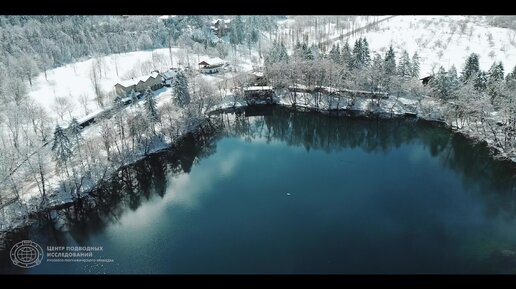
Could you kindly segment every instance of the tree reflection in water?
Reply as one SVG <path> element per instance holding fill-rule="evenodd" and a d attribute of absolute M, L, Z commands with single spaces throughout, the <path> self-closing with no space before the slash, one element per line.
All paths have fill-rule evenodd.
<path fill-rule="evenodd" d="M 464 188 L 475 196 L 482 199 L 485 206 L 485 213 L 489 216 L 506 218 L 511 221 L 516 215 L 515 167 L 512 163 L 492 159 L 488 148 L 482 143 L 475 144 L 461 135 L 452 132 L 448 129 L 430 123 L 408 118 L 375 118 L 359 116 L 324 115 L 319 113 L 299 112 L 279 107 L 262 107 L 258 109 L 245 109 L 211 116 L 210 124 L 203 127 L 194 134 L 188 135 L 169 150 L 152 155 L 136 163 L 119 170 L 118 173 L 91 193 L 91 197 L 69 207 L 40 216 L 43 228 L 37 230 L 56 245 L 68 242 L 59 232 L 68 231 L 70 236 L 80 245 L 87 245 L 89 234 L 101 232 L 110 224 L 116 223 L 127 209 L 135 210 L 155 195 L 164 197 L 170 176 L 190 172 L 194 164 L 215 153 L 217 140 L 224 137 L 238 137 L 248 141 L 263 139 L 266 143 L 275 142 L 283 142 L 290 146 L 301 146 L 308 150 L 321 150 L 328 153 L 349 149 L 359 148 L 369 153 L 384 154 L 404 144 L 420 143 L 445 167 L 454 171 L 462 177 Z M 33 229 L 27 228 L 10 236 L 12 243 L 22 239 L 28 239 Z"/>

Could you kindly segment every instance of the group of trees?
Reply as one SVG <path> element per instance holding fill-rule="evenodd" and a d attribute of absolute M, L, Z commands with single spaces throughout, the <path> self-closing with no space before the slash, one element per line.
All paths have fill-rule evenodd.
<path fill-rule="evenodd" d="M 99 106 L 103 107 L 107 100 L 105 93 L 99 89 L 99 80 L 106 71 L 101 62 L 102 55 L 157 48 L 179 46 L 187 50 L 186 61 L 190 52 L 213 55 L 221 52 L 223 59 L 228 53 L 231 34 L 210 44 L 203 37 L 215 38 L 210 27 L 215 16 L 177 16 L 159 20 L 157 16 L 0 16 L 0 102 L 0 126 L 4 128 L 0 134 L 0 202 L 24 191 L 23 186 L 28 181 L 36 183 L 42 195 L 46 195 L 48 188 L 48 174 L 54 171 L 49 164 L 52 156 L 58 164 L 58 171 L 62 181 L 73 180 L 65 189 L 80 187 L 84 176 L 94 177 L 86 172 L 103 170 L 101 165 L 116 166 L 118 155 L 127 149 L 122 149 L 125 143 L 113 136 L 120 135 L 121 140 L 132 134 L 130 148 L 134 148 L 143 143 L 143 147 L 150 147 L 159 134 L 177 135 L 179 128 L 175 125 L 181 121 L 191 127 L 207 108 L 214 104 L 210 94 L 214 90 L 210 83 L 202 83 L 197 87 L 189 87 L 186 76 L 181 73 L 176 79 L 173 104 L 165 104 L 159 110 L 151 92 L 146 94 L 144 101 L 144 110 L 137 115 L 124 115 L 125 109 L 99 124 L 102 141 L 76 139 L 65 127 L 56 128 L 56 123 L 64 120 L 68 96 L 56 96 L 56 110 L 60 116 L 60 120 L 52 119 L 38 103 L 28 97 L 29 86 L 33 85 L 37 74 L 55 67 L 87 58 L 95 57 L 91 70 L 91 79 Z M 256 44 L 259 30 L 273 31 L 276 27 L 276 17 L 239 16 L 233 18 L 232 32 L 237 33 L 238 42 L 234 45 Z M 98 151 L 106 151 L 107 161 L 99 161 Z M 184 117 L 178 120 L 177 105 L 185 110 Z M 153 56 L 153 61 L 163 63 L 164 59 Z M 204 36 L 196 39 L 196 31 L 202 31 Z M 156 133 L 147 138 L 148 129 Z M 87 114 L 87 96 L 83 102 Z M 79 161 L 79 150 L 85 161 Z M 118 74 L 118 64 L 115 59 L 115 68 Z M 53 154 L 48 152 L 53 147 Z M 53 130 L 55 139 L 51 138 Z M 121 147 L 113 146 L 113 142 Z"/>
<path fill-rule="evenodd" d="M 61 190 L 68 192 L 76 199 L 84 183 L 94 184 L 103 179 L 119 167 L 135 160 L 140 156 L 148 153 L 152 150 L 167 145 L 164 143 L 174 141 L 179 136 L 192 129 L 204 120 L 202 109 L 198 104 L 201 97 L 198 92 L 189 88 L 187 76 L 182 72 L 178 72 L 175 82 L 172 98 L 166 100 L 159 107 L 154 94 L 149 88 L 145 91 L 142 101 L 134 100 L 130 105 L 132 109 L 127 109 L 123 105 L 115 106 L 112 112 L 97 120 L 95 125 L 99 127 L 99 133 L 83 138 L 81 128 L 74 118 L 66 129 L 58 125 L 55 129 L 52 141 L 52 157 L 55 162 L 55 172 L 60 178 Z M 45 196 L 44 191 L 41 196 Z"/>
<path fill-rule="evenodd" d="M 420 65 L 417 51 L 410 57 L 407 51 L 402 51 L 398 57 L 392 46 L 382 55 L 378 53 L 371 54 L 367 40 L 359 37 L 355 42 L 352 50 L 346 41 L 341 48 L 335 43 L 327 54 L 321 52 L 318 45 L 296 44 L 292 54 L 288 54 L 284 44 L 275 41 L 265 58 L 265 66 L 268 78 L 272 85 L 280 88 L 290 86 L 302 85 L 312 88 L 316 86 L 325 86 L 372 91 L 381 91 L 400 96 L 409 96 L 417 99 L 426 93 L 445 102 L 445 120 L 459 128 L 468 125 L 478 135 L 485 139 L 492 139 L 496 146 L 507 152 L 516 150 L 516 67 L 506 76 L 502 62 L 494 62 L 488 71 L 480 70 L 479 55 L 472 53 L 467 59 L 459 75 L 454 65 L 447 71 L 442 67 L 433 75 L 427 88 L 418 81 Z M 320 95 L 315 91 L 312 95 L 317 106 Z M 296 103 L 296 92 L 291 92 L 293 102 Z"/>
<path fill-rule="evenodd" d="M 504 92 L 511 88 L 510 86 L 516 69 L 505 77 L 504 68 L 502 62 L 494 62 L 488 71 L 481 70 L 479 64 L 479 57 L 476 53 L 472 53 L 466 60 L 460 75 L 460 77 L 454 65 L 447 71 L 441 66 L 436 74 L 434 74 L 430 83 L 434 96 L 441 99 L 453 99 L 458 97 L 457 93 L 459 89 L 466 85 L 470 85 L 476 92 L 483 93 L 489 96 L 491 104 L 495 104 L 497 98 L 505 96 Z"/>
<path fill-rule="evenodd" d="M 429 83 L 434 97 L 441 99 L 447 103 L 446 119 L 451 123 L 460 128 L 466 126 L 470 127 L 479 135 L 494 141 L 496 146 L 506 151 L 510 151 L 516 147 L 516 67 L 505 76 L 504 67 L 501 62 L 494 62 L 487 72 L 480 69 L 478 54 L 472 53 L 466 60 L 459 75 L 454 65 L 447 71 L 441 66 Z"/>
<path fill-rule="evenodd" d="M 265 67 L 268 78 L 271 84 L 279 88 L 301 84 L 311 88 L 315 86 L 326 86 L 371 91 L 387 92 L 398 95 L 421 94 L 421 87 L 418 82 L 420 62 L 416 51 L 411 58 L 407 51 L 402 51 L 401 57 L 397 57 L 393 48 L 389 47 L 384 56 L 376 52 L 372 57 L 366 38 L 357 38 L 352 49 L 346 41 L 342 47 L 335 43 L 328 53 L 323 53 L 319 45 L 313 44 L 309 46 L 305 43 L 297 43 L 292 54 L 288 54 L 284 44 L 280 42 L 274 42 L 271 48 L 265 57 Z M 294 103 L 296 98 L 294 94 Z"/>

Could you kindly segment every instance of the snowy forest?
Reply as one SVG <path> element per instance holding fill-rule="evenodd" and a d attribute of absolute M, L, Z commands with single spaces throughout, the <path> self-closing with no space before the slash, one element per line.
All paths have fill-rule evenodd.
<path fill-rule="evenodd" d="M 0 110 L 0 233 L 28 224 L 32 212 L 49 212 L 51 208 L 84 200 L 95 202 L 88 193 L 120 168 L 174 143 L 189 132 L 201 131 L 210 125 L 210 113 L 215 110 L 247 105 L 244 89 L 253 86 L 252 75 L 261 72 L 266 82 L 261 86 L 274 88 L 277 104 L 323 111 L 343 109 L 402 115 L 411 111 L 422 118 L 443 122 L 452 128 L 492 146 L 505 158 L 516 160 L 516 63 L 512 61 L 516 49 L 514 17 L 440 18 L 410 22 L 393 17 L 363 16 L 90 16 L 0 16 L 0 98 L 3 103 Z M 171 86 L 154 91 L 149 88 L 140 94 L 115 94 L 112 87 L 117 83 L 163 69 L 176 69 Z M 436 33 L 414 37 L 414 45 L 406 45 L 406 39 L 395 40 L 399 29 L 392 29 L 393 39 L 379 41 L 392 22 L 427 31 L 451 30 L 449 38 L 432 40 Z M 61 94 L 55 92 L 67 79 L 52 79 L 61 68 L 68 74 L 83 77 L 84 91 Z M 215 75 L 202 75 L 196 65 L 209 57 L 218 57 L 227 63 L 227 69 Z M 43 87 L 53 92 L 51 106 L 33 95 Z M 476 35 L 475 21 L 483 21 L 492 26 L 490 31 Z M 218 19 L 225 18 L 229 24 L 223 33 L 213 28 Z M 463 37 L 488 45 L 476 47 L 459 41 Z M 136 64 L 122 64 L 131 51 Z M 497 37 L 503 37 L 505 42 L 496 42 Z M 96 119 L 86 125 L 84 119 Z M 456 58 L 457 49 L 464 53 Z M 370 98 L 358 94 L 365 91 Z M 498 50 L 497 43 L 505 45 Z M 151 57 L 143 59 L 144 52 Z M 376 93 L 388 95 L 385 99 Z"/>

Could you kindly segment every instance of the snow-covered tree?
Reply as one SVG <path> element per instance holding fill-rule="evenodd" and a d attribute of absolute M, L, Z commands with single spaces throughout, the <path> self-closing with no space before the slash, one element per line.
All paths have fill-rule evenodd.
<path fill-rule="evenodd" d="M 368 66 L 370 62 L 370 55 L 369 46 L 366 38 L 362 38 L 362 42 L 361 59 L 363 60 L 361 60 L 364 65 L 364 66 Z"/>
<path fill-rule="evenodd" d="M 516 91 L 516 66 L 515 66 L 512 71 L 507 75 L 505 79 L 506 81 L 506 86 L 509 90 L 514 91 Z"/>
<path fill-rule="evenodd" d="M 160 121 L 160 116 L 154 96 L 153 92 L 148 87 L 144 94 L 145 104 L 144 106 L 148 117 L 151 123 L 161 122 Z"/>
<path fill-rule="evenodd" d="M 70 140 L 62 128 L 58 125 L 57 125 L 54 132 L 53 144 L 51 149 L 54 153 L 54 160 L 56 160 L 58 167 L 62 168 L 64 165 L 65 169 L 68 161 L 72 155 L 72 144 Z"/>
<path fill-rule="evenodd" d="M 233 21 L 231 23 L 231 30 L 234 31 L 235 31 L 236 40 L 238 44 L 240 44 L 244 43 L 245 38 L 244 29 L 244 24 L 240 15 L 237 15 Z"/>
<path fill-rule="evenodd" d="M 352 68 L 357 69 L 361 69 L 369 65 L 370 59 L 368 44 L 366 39 L 364 38 L 360 38 L 355 41 L 355 42 L 352 54 Z"/>
<path fill-rule="evenodd" d="M 504 79 L 504 68 L 502 62 L 497 62 L 499 63 L 494 62 L 491 67 L 488 71 L 488 76 L 491 81 L 500 81 Z"/>
<path fill-rule="evenodd" d="M 384 89 L 385 89 L 383 78 L 384 80 L 383 73 L 383 64 L 384 62 L 380 54 L 376 53 L 375 54 L 372 63 L 370 71 L 371 82 L 371 86 L 370 89 L 376 91 L 380 91 Z"/>
<path fill-rule="evenodd" d="M 186 77 L 183 72 L 179 71 L 173 81 L 174 94 L 175 94 L 177 104 L 181 107 L 184 107 L 190 103 L 190 97 L 188 81 Z"/>
<path fill-rule="evenodd" d="M 32 86 L 32 80 L 34 76 L 36 76 L 39 71 L 38 68 L 37 64 L 32 57 L 27 54 L 23 53 L 20 59 L 20 65 L 26 75 L 30 85 Z"/>
<path fill-rule="evenodd" d="M 449 70 L 448 69 L 447 75 L 447 79 L 449 87 L 449 92 L 452 94 L 458 89 L 460 88 L 460 80 L 455 66 L 453 64 Z"/>
<path fill-rule="evenodd" d="M 488 79 L 488 74 L 484 71 L 479 71 L 473 80 L 474 86 L 475 89 L 479 91 L 485 91 L 487 87 Z"/>
<path fill-rule="evenodd" d="M 503 83 L 504 77 L 504 68 L 502 63 L 500 62 L 498 63 L 494 62 L 488 72 L 487 91 L 490 96 L 491 102 L 493 104 L 495 103 L 495 99 L 500 95 L 503 89 L 504 81 Z"/>
<path fill-rule="evenodd" d="M 342 48 L 341 55 L 342 59 L 341 63 L 347 67 L 348 68 L 352 68 L 352 58 L 351 51 L 349 45 L 349 44 L 346 40 Z"/>
<path fill-rule="evenodd" d="M 415 52 L 412 57 L 412 65 L 411 76 L 414 78 L 419 78 L 420 70 L 420 61 L 419 56 L 417 52 Z"/>
<path fill-rule="evenodd" d="M 68 131 L 73 140 L 73 145 L 78 146 L 82 137 L 82 128 L 76 118 L 74 116 L 71 121 L 68 127 Z"/>
<path fill-rule="evenodd" d="M 464 82 L 468 82 L 467 81 L 476 77 L 480 70 L 479 65 L 479 58 L 478 54 L 474 53 L 472 53 L 466 60 L 464 66 L 461 76 L 461 80 Z"/>
<path fill-rule="evenodd" d="M 265 60 L 265 64 L 268 68 L 271 64 L 280 63 L 287 63 L 289 59 L 289 57 L 286 48 L 283 43 L 278 42 L 274 41 L 272 47 L 268 53 L 265 57 L 264 62 Z"/>
<path fill-rule="evenodd" d="M 335 63 L 340 64 L 342 60 L 340 52 L 340 48 L 338 44 L 334 44 L 331 49 L 329 53 L 329 58 Z"/>
<path fill-rule="evenodd" d="M 450 93 L 451 89 L 449 80 L 448 75 L 445 70 L 441 65 L 438 71 L 434 76 L 430 83 L 431 85 L 432 91 L 434 92 L 434 96 L 435 96 L 442 99 L 446 99 L 450 98 Z"/>
<path fill-rule="evenodd" d="M 396 60 L 394 51 L 392 45 L 391 45 L 386 53 L 385 57 L 384 58 L 384 71 L 386 75 L 396 75 Z"/>
<path fill-rule="evenodd" d="M 410 58 L 408 52 L 405 50 L 403 50 L 402 55 L 399 61 L 398 69 L 398 73 L 401 77 L 406 78 L 410 78 L 412 75 L 412 66 L 410 62 Z"/>

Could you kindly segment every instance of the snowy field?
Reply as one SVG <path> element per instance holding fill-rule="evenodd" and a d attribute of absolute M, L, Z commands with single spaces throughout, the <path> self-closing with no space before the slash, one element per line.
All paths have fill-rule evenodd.
<path fill-rule="evenodd" d="M 480 68 L 487 71 L 494 61 L 502 61 L 506 73 L 516 65 L 516 31 L 510 29 L 490 27 L 484 19 L 461 16 L 396 16 L 379 23 L 376 29 L 359 29 L 372 23 L 386 19 L 388 15 L 374 17 L 356 17 L 354 21 L 346 24 L 328 23 L 320 23 L 318 28 L 307 26 L 310 17 L 290 17 L 279 22 L 280 27 L 279 38 L 293 40 L 294 30 L 300 29 L 301 39 L 305 34 L 308 40 L 318 38 L 331 44 L 347 40 L 352 48 L 355 40 L 359 37 L 366 37 L 371 51 L 384 55 L 390 44 L 393 46 L 398 58 L 404 48 L 411 55 L 417 51 L 420 57 L 422 77 L 430 74 L 441 65 L 447 69 L 454 65 L 460 71 L 467 56 L 474 52 L 480 56 Z M 85 60 L 50 70 L 46 73 L 40 73 L 29 90 L 29 96 L 42 105 L 52 120 L 66 127 L 72 117 L 80 118 L 97 112 L 102 109 L 97 102 L 95 90 L 91 77 L 91 73 L 93 66 L 99 73 L 99 87 L 106 96 L 105 106 L 110 108 L 114 90 L 114 85 L 121 81 L 148 74 L 153 70 L 164 71 L 171 67 L 185 66 L 185 60 L 193 70 L 201 60 L 216 55 L 204 55 L 173 47 L 171 56 L 168 48 L 160 49 L 117 54 Z M 441 117 L 442 105 L 433 99 L 426 97 L 419 99 L 390 97 L 381 101 L 378 106 L 372 99 L 360 98 L 353 100 L 348 98 L 336 99 L 328 97 L 317 103 L 308 95 L 300 94 L 296 102 L 297 106 L 321 109 L 349 109 L 359 111 L 389 113 L 395 115 L 414 113 L 422 118 L 435 120 Z M 212 85 L 212 95 L 220 97 L 210 110 L 236 106 L 246 106 L 244 102 L 235 100 L 230 90 L 235 85 L 234 78 L 238 73 L 228 72 L 212 75 L 197 75 L 191 78 L 190 90 L 201 90 L 201 86 Z M 235 55 L 232 51 L 225 60 L 238 72 L 253 70 L 258 58 L 258 51 L 248 51 L 244 48 Z M 163 88 L 154 92 L 158 108 L 166 111 L 165 115 L 179 124 L 184 121 L 180 109 L 168 104 L 173 97 L 172 88 Z M 24 203 L 36 205 L 39 188 L 31 181 L 22 187 L 20 198 Z M 93 125 L 84 130 L 84 136 L 87 141 L 98 144 L 102 143 L 101 134 L 103 128 L 99 125 Z M 61 180 L 53 171 L 55 163 L 48 159 L 46 174 L 49 188 L 55 189 Z M 291 107 L 292 101 L 289 96 L 279 94 L 279 104 Z M 463 126 L 460 131 L 476 137 L 474 129 Z M 70 201 L 70 195 L 56 195 L 55 200 L 65 202 Z M 133 107 L 126 107 L 127 112 L 132 112 L 143 105 L 143 101 Z M 50 155 L 50 147 L 43 147 L 47 159 Z M 23 213 L 14 205 L 11 209 L 18 212 L 12 216 Z M 171 143 L 173 139 L 167 139 L 161 146 Z M 298 25 L 297 21 L 304 21 L 304 25 Z M 263 47 L 267 47 L 268 43 L 262 43 Z M 143 156 L 135 154 L 135 158 Z M 162 148 L 157 146 L 152 149 Z"/>
<path fill-rule="evenodd" d="M 363 37 L 367 39 L 371 52 L 379 52 L 383 57 L 391 44 L 399 57 L 403 48 L 411 55 L 417 51 L 420 57 L 421 67 L 420 73 L 421 77 L 431 74 L 434 69 L 436 73 L 441 64 L 446 70 L 454 64 L 459 72 L 468 56 L 474 52 L 480 56 L 480 68 L 487 71 L 494 61 L 502 61 L 506 72 L 510 71 L 516 64 L 516 31 L 511 29 L 494 27 L 488 25 L 486 20 L 480 17 L 464 16 L 396 16 L 383 22 L 379 23 L 376 29 L 362 30 L 354 34 L 349 35 L 347 39 L 351 48 L 357 38 Z M 336 24 L 328 24 L 323 30 L 332 40 L 340 34 L 346 34 L 349 30 L 330 29 Z M 295 17 L 282 22 L 282 27 L 284 34 L 295 25 Z M 359 28 L 369 22 L 370 18 L 359 17 L 355 27 Z M 345 40 L 337 40 L 333 42 L 342 45 Z M 377 16 L 381 20 L 387 16 Z M 305 28 L 306 33 L 312 30 Z"/>
<path fill-rule="evenodd" d="M 310 41 L 315 35 L 323 40 L 341 44 L 347 39 L 351 47 L 358 36 L 367 38 L 371 52 L 377 52 L 383 55 L 390 45 L 394 47 L 398 57 L 404 48 L 411 55 L 418 50 L 421 66 L 421 77 L 429 75 L 441 65 L 448 69 L 454 64 L 459 72 L 467 56 L 473 52 L 480 54 L 480 68 L 487 71 L 494 61 L 503 61 L 506 73 L 516 65 L 516 31 L 510 29 L 491 27 L 480 17 L 452 16 L 396 16 L 378 24 L 377 28 L 361 30 L 354 34 L 349 33 L 373 22 L 388 18 L 388 16 L 366 16 L 354 17 L 354 22 L 326 23 L 318 28 L 306 26 L 306 22 L 310 23 L 308 17 L 293 16 L 278 22 L 280 29 L 279 36 L 286 41 L 289 34 L 294 35 L 296 27 L 301 27 L 301 35 L 306 35 Z M 93 58 L 47 71 L 47 81 L 43 72 L 38 76 L 29 92 L 30 97 L 39 102 L 56 121 L 65 125 L 72 116 L 80 118 L 100 109 L 95 99 L 95 93 L 90 75 L 93 63 L 100 63 L 102 72 L 99 80 L 100 88 L 104 94 L 114 94 L 114 86 L 117 82 L 144 75 L 155 69 L 162 71 L 172 66 L 177 67 L 180 60 L 183 64 L 186 60 L 186 52 L 178 48 L 172 48 L 172 64 L 168 48 L 109 55 L 97 59 Z M 257 52 L 253 51 L 250 55 L 246 53 L 239 54 L 237 59 L 231 54 L 225 60 L 238 65 L 240 71 L 251 71 L 254 63 L 250 59 L 257 59 Z M 195 68 L 200 59 L 213 56 L 195 54 L 190 52 L 188 59 L 191 66 Z M 207 81 L 211 82 L 210 78 L 215 77 L 214 82 L 221 81 L 220 76 L 206 76 Z M 57 104 L 59 98 L 66 99 L 65 103 Z M 345 34 L 351 34 L 342 40 L 337 38 Z M 301 22 L 305 22 L 304 26 L 300 26 Z"/>
<path fill-rule="evenodd" d="M 101 76 L 99 80 L 100 88 L 105 95 L 114 94 L 114 85 L 121 81 L 148 74 L 155 69 L 165 71 L 172 67 L 178 67 L 179 61 L 182 66 L 188 58 L 191 68 L 196 68 L 201 59 L 214 57 L 190 52 L 189 57 L 186 58 L 186 50 L 178 48 L 172 48 L 172 66 L 168 47 L 154 50 L 133 52 L 120 54 L 114 54 L 97 59 L 93 58 L 67 65 L 47 71 L 47 80 L 44 73 L 40 73 L 34 82 L 33 86 L 29 88 L 29 96 L 41 104 L 50 116 L 60 124 L 67 125 L 71 117 L 80 118 L 100 110 L 96 100 L 95 90 L 90 76 L 93 65 L 97 62 L 101 64 Z M 245 53 L 239 54 L 239 58 L 236 64 L 238 71 L 248 71 L 252 70 L 251 56 L 257 58 L 257 51 L 250 55 Z M 201 76 L 204 80 L 213 84 L 234 76 L 230 73 L 214 75 L 205 75 Z M 66 98 L 67 105 L 57 105 L 56 98 Z M 235 66 L 234 57 L 229 56 L 225 60 Z M 105 106 L 110 106 L 112 98 L 108 96 L 105 102 Z"/>

